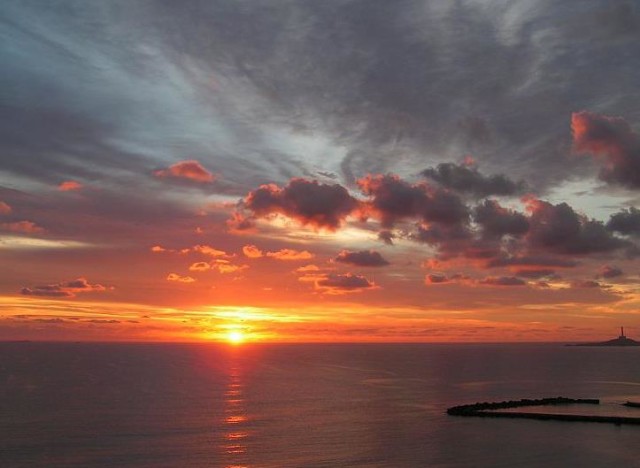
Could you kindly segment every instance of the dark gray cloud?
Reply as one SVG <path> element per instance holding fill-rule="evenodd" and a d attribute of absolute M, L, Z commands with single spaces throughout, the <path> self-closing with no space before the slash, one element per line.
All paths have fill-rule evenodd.
<path fill-rule="evenodd" d="M 374 283 L 373 283 L 363 276 L 348 273 L 346 274 L 328 274 L 317 281 L 317 286 L 323 289 L 333 290 L 337 292 L 342 291 L 354 291 L 374 288 Z"/>
<path fill-rule="evenodd" d="M 420 173 L 424 176 L 437 182 L 443 186 L 461 193 L 467 193 L 482 198 L 494 195 L 499 196 L 510 196 L 522 194 L 525 189 L 525 185 L 523 181 L 513 181 L 503 174 L 487 176 L 482 175 L 475 167 L 466 164 L 442 163 L 435 168 L 429 168 Z"/>
<path fill-rule="evenodd" d="M 512 276 L 503 276 L 499 277 L 488 277 L 481 280 L 478 283 L 491 286 L 522 286 L 526 284 L 525 280 Z"/>
<path fill-rule="evenodd" d="M 450 280 L 446 275 L 438 274 L 428 274 L 426 277 L 426 282 L 429 284 L 441 284 L 449 282 Z"/>
<path fill-rule="evenodd" d="M 280 213 L 297 220 L 304 225 L 309 225 L 319 228 L 337 229 L 347 216 L 357 209 L 359 205 L 357 200 L 351 196 L 345 188 L 338 184 L 323 184 L 316 181 L 299 178 L 293 178 L 285 187 L 281 188 L 274 184 L 264 185 L 249 193 L 245 198 L 242 204 L 242 208 L 250 212 L 250 216 L 257 217 L 264 217 L 274 213 Z"/>
<path fill-rule="evenodd" d="M 25 287 L 20 290 L 21 295 L 48 297 L 57 297 L 61 298 L 66 297 L 74 297 L 76 293 L 95 292 L 101 292 L 107 290 L 102 284 L 91 284 L 84 278 L 78 278 L 78 279 L 55 284 L 43 285 L 39 285 L 31 287 Z"/>
<path fill-rule="evenodd" d="M 606 227 L 610 230 L 626 235 L 640 235 L 640 210 L 634 207 L 627 208 L 629 209 L 624 209 L 612 215 L 607 223 Z"/>
<path fill-rule="evenodd" d="M 522 266 L 531 267 L 546 267 L 569 268 L 577 266 L 578 262 L 572 259 L 543 255 L 519 255 L 515 256 L 501 256 L 490 261 L 487 266 L 490 267 L 507 267 L 514 266 L 518 267 Z"/>
<path fill-rule="evenodd" d="M 555 277 L 555 271 L 551 269 L 519 269 L 514 272 L 517 277 L 537 279 L 542 278 Z"/>
<path fill-rule="evenodd" d="M 335 259 L 336 262 L 365 267 L 379 267 L 386 266 L 390 264 L 379 252 L 371 250 L 353 251 L 342 250 Z"/>
<path fill-rule="evenodd" d="M 434 223 L 452 226 L 466 223 L 469 218 L 469 211 L 466 205 L 457 195 L 444 190 L 438 189 L 422 184 L 411 184 L 395 175 L 389 174 L 385 175 L 370 175 L 357 181 L 360 189 L 366 196 L 370 197 L 367 204 L 373 215 L 381 221 L 383 227 L 387 228 L 399 221 L 417 217 L 428 223 Z"/>
<path fill-rule="evenodd" d="M 603 165 L 600 175 L 602 179 L 608 182 L 621 185 L 633 189 L 640 189 L 640 135 L 634 132 L 628 123 L 623 118 L 601 115 L 583 111 L 572 114 L 572 126 L 575 151 L 589 153 L 603 159 Z"/>
<path fill-rule="evenodd" d="M 598 277 L 603 277 L 601 278 L 609 279 L 619 277 L 623 275 L 624 273 L 620 268 L 613 266 L 608 265 L 604 265 L 600 270 Z"/>
<path fill-rule="evenodd" d="M 529 219 L 530 227 L 528 235 L 528 240 L 532 247 L 555 253 L 581 255 L 602 252 L 610 252 L 628 246 L 627 242 L 612 235 L 605 227 L 603 223 L 595 220 L 589 219 L 576 213 L 568 204 L 562 203 L 555 205 L 539 200 L 531 200 L 528 205 L 532 213 Z"/>
<path fill-rule="evenodd" d="M 590 0 L 571 5 L 540 0 L 520 0 L 507 3 L 463 0 L 452 2 L 397 1 L 392 3 L 353 0 L 334 2 L 271 2 L 186 0 L 182 2 L 113 2 L 109 8 L 95 2 L 7 2 L 0 17 L 2 75 L 0 79 L 1 159 L 3 168 L 15 175 L 54 182 L 64 179 L 109 179 L 112 173 L 141 174 L 192 157 L 221 173 L 237 195 L 262 183 L 318 174 L 340 174 L 350 184 L 368 172 L 407 174 L 470 153 L 490 172 L 502 172 L 516 180 L 526 175 L 534 187 L 547 187 L 578 172 L 588 173 L 579 161 L 563 158 L 568 148 L 566 121 L 571 112 L 584 109 L 625 116 L 632 122 L 640 120 L 635 90 L 639 87 L 638 8 L 634 3 Z"/>
<path fill-rule="evenodd" d="M 474 208 L 474 219 L 477 224 L 481 226 L 484 235 L 490 238 L 500 238 L 505 235 L 521 236 L 527 233 L 529 229 L 529 223 L 526 216 L 514 210 L 507 209 L 500 206 L 498 202 L 494 200 L 486 200 L 482 203 Z"/>

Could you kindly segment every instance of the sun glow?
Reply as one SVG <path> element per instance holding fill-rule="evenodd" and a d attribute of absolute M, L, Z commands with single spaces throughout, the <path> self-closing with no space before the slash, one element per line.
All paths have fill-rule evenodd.
<path fill-rule="evenodd" d="M 237 330 L 234 330 L 227 333 L 226 338 L 228 342 L 235 345 L 240 344 L 245 341 L 245 336 L 242 332 Z"/>

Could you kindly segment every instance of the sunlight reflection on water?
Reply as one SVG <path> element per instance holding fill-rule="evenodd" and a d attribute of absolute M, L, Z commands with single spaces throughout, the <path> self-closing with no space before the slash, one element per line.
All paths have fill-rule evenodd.
<path fill-rule="evenodd" d="M 229 382 L 224 393 L 224 410 L 225 414 L 224 421 L 225 427 L 224 442 L 222 448 L 229 459 L 225 468 L 249 468 L 249 465 L 245 463 L 243 459 L 247 452 L 247 447 L 246 440 L 248 436 L 248 432 L 241 427 L 249 421 L 246 411 L 244 393 L 243 395 L 244 386 L 242 379 L 242 369 L 237 361 L 231 361 L 228 374 Z"/>

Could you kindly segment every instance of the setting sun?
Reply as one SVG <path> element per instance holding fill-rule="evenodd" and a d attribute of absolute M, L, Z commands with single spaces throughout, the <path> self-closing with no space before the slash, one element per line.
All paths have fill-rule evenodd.
<path fill-rule="evenodd" d="M 245 339 L 245 335 L 240 331 L 234 330 L 235 331 L 230 331 L 227 335 L 227 341 L 232 344 L 238 344 L 242 343 Z"/>

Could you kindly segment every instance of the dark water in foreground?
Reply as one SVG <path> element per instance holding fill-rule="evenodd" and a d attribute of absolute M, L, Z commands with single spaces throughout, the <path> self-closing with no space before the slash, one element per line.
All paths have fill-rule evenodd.
<path fill-rule="evenodd" d="M 640 399 L 640 349 L 590 348 L 537 345 L 246 345 L 235 348 L 217 345 L 0 343 L 0 467 L 479 467 L 584 467 L 640 466 L 640 427 L 600 424 L 448 417 L 443 412 L 450 405 L 483 401 L 556 396 L 605 398 L 609 402 Z"/>

